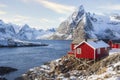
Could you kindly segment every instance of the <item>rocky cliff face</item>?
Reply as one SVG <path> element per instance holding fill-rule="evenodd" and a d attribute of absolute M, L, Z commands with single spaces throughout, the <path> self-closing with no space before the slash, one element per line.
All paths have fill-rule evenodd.
<path fill-rule="evenodd" d="M 78 41 L 78 39 L 92 38 L 94 39 L 98 38 L 96 39 L 120 39 L 120 32 L 119 34 L 120 26 L 119 28 L 120 24 L 120 18 L 118 14 L 116 14 L 108 16 L 104 15 L 100 15 L 93 13 L 87 12 L 85 11 L 83 6 L 81 6 L 75 11 L 74 11 L 72 15 L 68 17 L 69 18 L 65 20 L 65 21 L 61 23 L 56 32 L 53 36 L 49 37 L 52 39 L 72 39 L 76 41 L 74 42 Z M 117 29 L 117 30 L 115 29 L 116 27 Z"/>

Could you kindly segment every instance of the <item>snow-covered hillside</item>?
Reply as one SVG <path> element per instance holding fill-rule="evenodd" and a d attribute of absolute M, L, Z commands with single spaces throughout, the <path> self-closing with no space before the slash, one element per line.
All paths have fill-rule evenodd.
<path fill-rule="evenodd" d="M 53 35 L 54 31 L 55 33 L 55 29 L 54 28 L 46 30 L 41 30 L 43 29 L 38 30 L 33 28 L 30 28 L 29 25 L 25 24 L 24 26 L 19 26 L 14 24 L 8 23 L 10 24 L 4 23 L 1 19 L 0 22 L 0 40 L 13 39 L 29 40 L 43 39 L 47 39 L 49 36 Z"/>
<path fill-rule="evenodd" d="M 15 38 L 15 34 L 16 34 L 15 30 L 11 24 L 5 24 L 1 19 L 0 21 L 0 39 L 10 38 L 12 38 L 10 37 Z"/>
<path fill-rule="evenodd" d="M 86 37 L 87 38 L 92 38 L 107 39 L 120 39 L 120 15 L 116 14 L 108 15 L 100 14 L 92 13 L 85 11 L 84 7 L 81 5 L 77 10 L 76 8 L 76 12 L 75 10 L 71 16 L 70 16 L 64 21 L 60 24 L 56 32 L 53 36 L 49 37 L 52 39 L 79 39 L 77 38 L 81 39 Z"/>

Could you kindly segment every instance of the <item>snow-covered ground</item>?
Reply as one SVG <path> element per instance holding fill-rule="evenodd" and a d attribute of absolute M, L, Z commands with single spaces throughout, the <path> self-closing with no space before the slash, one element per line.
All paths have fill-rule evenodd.
<path fill-rule="evenodd" d="M 105 71 L 101 74 L 95 74 L 88 77 L 88 80 L 120 80 L 120 62 L 116 62 L 118 63 L 114 63 L 108 66 L 104 69 Z M 119 49 L 114 48 L 109 51 L 110 56 L 118 54 L 120 54 L 120 49 Z M 116 70 L 117 69 L 119 70 Z"/>
<path fill-rule="evenodd" d="M 116 70 L 114 69 L 118 66 L 120 69 L 120 62 L 117 62 L 117 63 L 109 65 L 109 67 L 108 65 L 106 69 L 105 67 L 105 72 L 101 74 L 97 75 L 93 75 L 88 77 L 88 80 L 120 80 L 120 70 Z"/>
<path fill-rule="evenodd" d="M 114 48 L 110 50 L 109 53 L 110 55 L 120 52 L 120 49 Z"/>

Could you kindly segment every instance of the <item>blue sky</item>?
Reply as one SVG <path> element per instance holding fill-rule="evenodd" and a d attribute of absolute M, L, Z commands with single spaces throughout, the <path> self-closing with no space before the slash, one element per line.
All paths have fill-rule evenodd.
<path fill-rule="evenodd" d="M 28 24 L 29 25 L 32 27 L 42 29 L 46 29 L 54 27 L 57 28 L 61 22 L 67 18 L 67 17 L 71 15 L 74 10 L 81 5 L 83 5 L 86 11 L 93 12 L 101 14 L 102 13 L 107 14 L 116 13 L 120 13 L 120 1 L 118 0 L 85 0 L 0 0 L 0 19 L 4 20 L 5 22 L 9 22 L 20 25 Z"/>

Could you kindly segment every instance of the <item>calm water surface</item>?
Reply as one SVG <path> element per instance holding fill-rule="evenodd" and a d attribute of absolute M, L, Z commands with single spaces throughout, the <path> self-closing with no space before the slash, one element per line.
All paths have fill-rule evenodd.
<path fill-rule="evenodd" d="M 69 50 L 69 46 L 71 42 L 72 41 L 58 40 L 45 40 L 43 41 L 43 40 L 39 42 L 50 44 L 48 45 L 50 46 L 46 46 L 32 47 L 24 47 L 8 48 L 0 48 L 0 66 L 6 66 L 13 67 L 18 69 L 18 71 L 11 73 L 7 75 L 4 76 L 9 80 L 15 80 L 13 79 L 19 76 L 27 71 L 31 68 L 42 65 L 43 64 L 46 62 L 59 58 L 62 56 L 66 55 L 67 51 Z"/>

